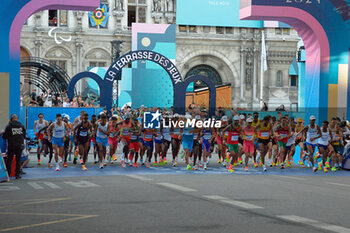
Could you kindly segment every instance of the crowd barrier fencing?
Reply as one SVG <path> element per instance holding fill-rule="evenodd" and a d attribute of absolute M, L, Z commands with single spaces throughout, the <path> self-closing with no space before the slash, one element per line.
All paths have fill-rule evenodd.
<path fill-rule="evenodd" d="M 61 107 L 21 107 L 20 112 L 19 121 L 23 124 L 24 124 L 27 130 L 33 130 L 34 128 L 34 121 L 38 120 L 38 116 L 40 113 L 44 114 L 44 119 L 48 121 L 53 120 L 51 121 L 55 121 L 56 115 L 58 113 L 62 114 L 64 113 L 69 115 L 70 117 L 70 121 L 73 122 L 75 118 L 79 116 L 81 111 L 86 111 L 86 112 L 89 116 L 90 119 L 92 115 L 97 115 L 104 110 L 102 109 L 104 108 L 73 108 L 69 107 L 65 108 Z"/>

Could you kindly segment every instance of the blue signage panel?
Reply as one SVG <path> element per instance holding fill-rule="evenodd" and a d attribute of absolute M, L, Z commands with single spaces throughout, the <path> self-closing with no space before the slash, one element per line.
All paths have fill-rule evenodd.
<path fill-rule="evenodd" d="M 255 21 L 245 20 L 243 21 L 239 20 L 239 10 L 240 8 L 238 0 L 177 0 L 177 13 L 176 20 L 178 25 L 188 25 L 211 26 L 236 27 L 242 27 L 261 28 L 264 26 L 263 21 Z"/>

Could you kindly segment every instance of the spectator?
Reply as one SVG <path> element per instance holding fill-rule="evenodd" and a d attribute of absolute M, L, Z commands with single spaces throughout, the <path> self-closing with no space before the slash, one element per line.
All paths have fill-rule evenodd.
<path fill-rule="evenodd" d="M 33 89 L 31 94 L 30 97 L 30 104 L 33 106 L 39 105 L 38 104 L 37 100 L 36 102 L 37 97 L 36 93 L 36 89 Z"/>
<path fill-rule="evenodd" d="M 276 111 L 286 111 L 284 105 L 283 104 L 279 106 L 281 107 L 276 108 L 275 112 Z"/>
<path fill-rule="evenodd" d="M 75 96 L 72 101 L 70 105 L 70 107 L 75 107 L 76 109 L 79 105 L 78 104 L 78 98 L 79 97 Z"/>
<path fill-rule="evenodd" d="M 263 105 L 261 109 L 262 112 L 265 112 L 269 110 L 268 106 L 267 108 L 267 102 L 266 104 L 264 100 L 263 103 Z"/>
<path fill-rule="evenodd" d="M 26 133 L 25 127 L 19 122 L 18 121 L 18 116 L 14 113 L 11 117 L 9 124 L 7 125 L 2 137 L 7 140 L 7 157 L 6 166 L 9 176 L 11 173 L 11 171 L 13 156 L 16 156 L 16 169 L 15 173 L 16 179 L 20 179 L 21 158 L 23 149 L 24 149 L 24 141 Z"/>
<path fill-rule="evenodd" d="M 53 98 L 50 88 L 45 96 L 44 108 L 45 107 L 52 107 L 53 99 Z"/>
<path fill-rule="evenodd" d="M 70 107 L 70 104 L 69 99 L 70 98 L 66 97 L 63 103 L 63 107 Z"/>
<path fill-rule="evenodd" d="M 39 96 L 38 95 L 37 100 L 38 106 L 41 106 L 41 108 L 44 104 L 44 94 L 41 92 Z"/>

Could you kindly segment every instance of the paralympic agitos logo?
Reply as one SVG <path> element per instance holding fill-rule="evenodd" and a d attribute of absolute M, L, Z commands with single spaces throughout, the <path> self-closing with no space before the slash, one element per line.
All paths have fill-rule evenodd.
<path fill-rule="evenodd" d="M 211 118 L 203 120 L 204 119 L 185 119 L 184 121 L 181 116 L 178 120 L 174 120 L 174 117 L 169 117 L 167 121 L 166 119 L 161 117 L 161 115 L 158 110 L 157 112 L 144 112 L 143 127 L 149 129 L 160 129 L 161 127 L 166 128 L 172 128 L 170 127 L 179 128 L 221 128 L 222 124 L 221 120 L 216 120 Z"/>

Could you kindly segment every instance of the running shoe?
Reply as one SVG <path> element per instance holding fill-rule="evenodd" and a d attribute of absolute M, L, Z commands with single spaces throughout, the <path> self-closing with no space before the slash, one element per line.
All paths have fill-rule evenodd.
<path fill-rule="evenodd" d="M 337 168 L 335 166 L 331 168 L 332 173 L 333 172 L 336 172 L 337 170 Z"/>
<path fill-rule="evenodd" d="M 146 168 L 150 168 L 150 166 L 148 162 L 146 162 Z"/>
<path fill-rule="evenodd" d="M 167 164 L 167 158 L 164 158 L 164 164 Z"/>
<path fill-rule="evenodd" d="M 123 160 L 121 160 L 121 164 L 123 168 L 126 168 L 126 166 Z"/>
<path fill-rule="evenodd" d="M 100 164 L 99 168 L 102 169 L 104 168 L 103 163 L 100 163 Z"/>
<path fill-rule="evenodd" d="M 263 171 L 266 172 L 267 172 L 267 169 L 265 165 L 263 165 Z"/>
<path fill-rule="evenodd" d="M 104 162 L 103 161 L 103 166 L 107 166 L 108 165 Z"/>
<path fill-rule="evenodd" d="M 159 163 L 160 166 L 163 166 L 164 162 L 162 158 Z"/>
<path fill-rule="evenodd" d="M 234 162 L 233 166 L 237 166 L 237 162 Z"/>
<path fill-rule="evenodd" d="M 299 165 L 304 165 L 304 164 L 302 160 L 299 160 Z"/>
<path fill-rule="evenodd" d="M 221 159 L 219 159 L 217 163 L 220 164 L 221 163 Z"/>
<path fill-rule="evenodd" d="M 324 167 L 324 172 L 327 173 L 328 173 L 328 168 L 326 167 Z"/>
<path fill-rule="evenodd" d="M 290 161 L 287 161 L 287 167 L 290 167 L 291 165 Z"/>
<path fill-rule="evenodd" d="M 185 154 L 184 150 L 183 149 L 180 153 L 180 158 L 183 159 Z"/>
<path fill-rule="evenodd" d="M 273 161 L 272 166 L 276 166 L 278 165 L 274 162 Z"/>
<path fill-rule="evenodd" d="M 38 165 L 41 165 L 41 160 L 38 160 Z"/>
<path fill-rule="evenodd" d="M 191 170 L 192 169 L 190 165 L 188 163 L 187 168 L 187 170 Z"/>
<path fill-rule="evenodd" d="M 117 157 L 113 154 L 112 159 L 113 157 L 113 161 L 117 161 Z"/>
<path fill-rule="evenodd" d="M 233 173 L 234 172 L 233 167 L 232 163 L 231 165 L 230 163 L 229 169 L 228 169 L 230 173 Z"/>
<path fill-rule="evenodd" d="M 158 166 L 158 164 L 156 160 L 154 163 L 154 166 Z"/>
<path fill-rule="evenodd" d="M 56 171 L 60 171 L 60 168 L 58 162 L 56 165 Z"/>
<path fill-rule="evenodd" d="M 53 167 L 51 163 L 48 163 L 48 167 L 51 167 L 49 168 Z"/>
<path fill-rule="evenodd" d="M 229 163 L 230 161 L 230 157 L 229 152 L 226 157 L 226 162 Z"/>
<path fill-rule="evenodd" d="M 73 163 L 73 164 L 77 164 L 77 158 L 74 158 Z"/>
<path fill-rule="evenodd" d="M 242 158 L 238 158 L 238 163 L 241 164 L 242 164 Z"/>
<path fill-rule="evenodd" d="M 66 162 L 64 162 L 63 165 L 64 167 L 68 167 L 68 166 Z"/>
<path fill-rule="evenodd" d="M 207 170 L 207 164 L 205 162 L 204 166 L 204 170 Z"/>
<path fill-rule="evenodd" d="M 134 164 L 135 169 L 136 168 L 138 168 L 138 166 L 136 162 Z"/>
<path fill-rule="evenodd" d="M 284 163 L 281 163 L 281 169 L 285 169 Z"/>
<path fill-rule="evenodd" d="M 319 162 L 318 165 L 318 170 L 321 171 L 322 169 L 322 162 Z"/>
<path fill-rule="evenodd" d="M 224 167 L 227 167 L 225 160 L 223 163 L 220 164 Z"/>
<path fill-rule="evenodd" d="M 276 163 L 276 167 L 277 166 L 280 164 L 279 159 L 278 159 Z"/>
<path fill-rule="evenodd" d="M 94 164 L 97 164 L 98 162 L 98 160 L 94 160 Z"/>
<path fill-rule="evenodd" d="M 258 166 L 258 165 L 255 161 L 254 163 L 254 168 L 257 168 Z"/>
<path fill-rule="evenodd" d="M 192 167 L 192 170 L 198 170 L 198 166 L 196 165 Z"/>
<path fill-rule="evenodd" d="M 174 160 L 172 163 L 172 167 L 176 167 L 176 164 Z"/>
<path fill-rule="evenodd" d="M 82 169 L 83 171 L 87 171 L 87 169 L 85 165 L 82 165 Z"/>
<path fill-rule="evenodd" d="M 143 167 L 145 164 L 143 160 L 143 158 L 142 159 L 141 157 L 140 162 Z"/>
<path fill-rule="evenodd" d="M 201 160 L 198 162 L 200 168 L 204 167 L 203 166 L 203 164 Z"/>
<path fill-rule="evenodd" d="M 260 166 L 263 166 L 262 159 L 261 157 L 260 160 Z"/>
<path fill-rule="evenodd" d="M 325 166 L 328 168 L 330 168 L 330 164 L 327 160 L 327 162 L 325 162 Z"/>
<path fill-rule="evenodd" d="M 318 167 L 314 167 L 313 170 L 314 173 L 316 173 L 318 169 L 316 168 Z"/>
<path fill-rule="evenodd" d="M 248 171 L 248 166 L 246 166 L 245 169 L 245 171 Z"/>

